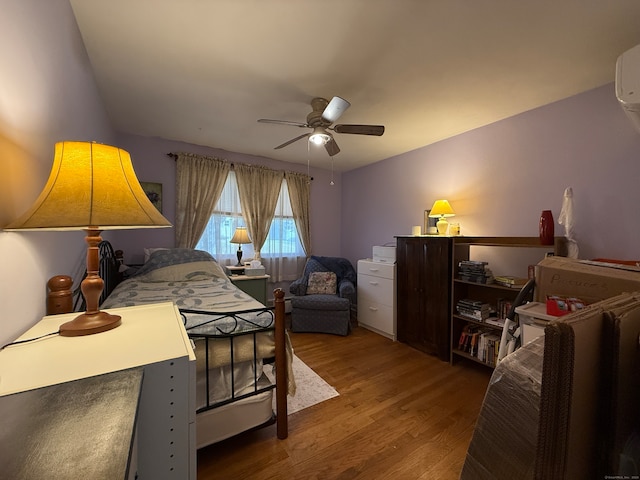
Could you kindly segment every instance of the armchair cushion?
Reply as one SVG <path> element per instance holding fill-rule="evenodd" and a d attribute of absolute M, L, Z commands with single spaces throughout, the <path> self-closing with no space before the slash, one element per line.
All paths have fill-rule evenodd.
<path fill-rule="evenodd" d="M 306 291 L 308 295 L 313 294 L 325 294 L 336 295 L 336 274 L 333 272 L 314 272 L 309 275 L 309 279 Z"/>

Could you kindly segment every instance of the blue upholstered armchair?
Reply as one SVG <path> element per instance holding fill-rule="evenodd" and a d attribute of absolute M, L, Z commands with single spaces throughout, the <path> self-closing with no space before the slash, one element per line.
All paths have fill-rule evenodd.
<path fill-rule="evenodd" d="M 350 328 L 351 306 L 356 304 L 356 283 L 357 275 L 351 263 L 347 259 L 336 257 L 311 256 L 307 261 L 301 278 L 291 283 L 290 291 L 294 296 L 291 301 L 292 305 L 292 332 L 309 332 L 330 333 L 340 335 L 348 335 Z"/>

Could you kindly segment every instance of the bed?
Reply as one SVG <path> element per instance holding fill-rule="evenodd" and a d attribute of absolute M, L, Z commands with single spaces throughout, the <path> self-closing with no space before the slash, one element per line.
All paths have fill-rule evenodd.
<path fill-rule="evenodd" d="M 235 286 L 212 256 L 204 251 L 174 248 L 154 251 L 145 263 L 128 278 L 118 282 L 120 274 L 115 269 L 119 267 L 109 243 L 101 246 L 101 273 L 106 279 L 106 298 L 100 306 L 104 309 L 172 301 L 177 305 L 183 317 L 186 329 L 195 346 L 196 364 L 196 447 L 200 448 L 220 441 L 247 430 L 277 423 L 277 436 L 282 439 L 288 436 L 286 394 L 295 394 L 295 383 L 291 370 L 292 351 L 284 326 L 284 291 L 275 290 L 275 308 L 268 308 Z M 275 367 L 275 386 L 267 377 L 264 370 Z M 276 413 L 272 412 L 274 389 L 276 394 Z"/>

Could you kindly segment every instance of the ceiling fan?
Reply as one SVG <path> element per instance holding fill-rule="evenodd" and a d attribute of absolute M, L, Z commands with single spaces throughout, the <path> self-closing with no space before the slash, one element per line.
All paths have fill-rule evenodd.
<path fill-rule="evenodd" d="M 335 95 L 330 102 L 318 96 L 311 101 L 312 112 L 307 115 L 306 123 L 282 120 L 261 119 L 257 122 L 296 126 L 303 128 L 312 128 L 311 132 L 300 135 L 274 148 L 280 149 L 308 136 L 310 142 L 319 145 L 324 145 L 327 152 L 331 157 L 335 155 L 341 151 L 329 130 L 337 133 L 380 136 L 384 134 L 385 127 L 381 125 L 366 125 L 344 124 L 333 125 L 350 105 L 348 101 Z"/>

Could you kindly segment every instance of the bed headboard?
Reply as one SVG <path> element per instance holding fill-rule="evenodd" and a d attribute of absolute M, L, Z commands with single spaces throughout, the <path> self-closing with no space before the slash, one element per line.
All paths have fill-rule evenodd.
<path fill-rule="evenodd" d="M 113 290 L 122 280 L 122 275 L 119 268 L 122 264 L 122 250 L 114 251 L 112 246 L 109 241 L 104 240 L 99 243 L 99 276 L 104 280 L 104 288 L 99 300 L 99 304 L 103 303 Z M 86 309 L 86 304 L 80 289 L 80 282 L 74 293 L 74 311 L 82 311 Z M 87 275 L 86 269 L 82 278 L 83 280 Z"/>

